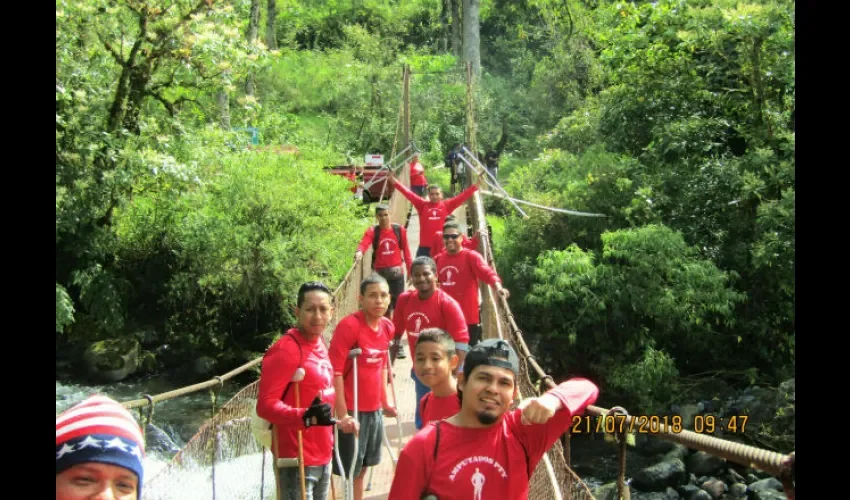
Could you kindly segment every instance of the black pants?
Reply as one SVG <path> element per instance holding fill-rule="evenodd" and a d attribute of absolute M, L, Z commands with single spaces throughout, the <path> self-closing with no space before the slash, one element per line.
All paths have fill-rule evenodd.
<path fill-rule="evenodd" d="M 482 340 L 482 332 L 483 332 L 481 324 L 476 324 L 472 325 L 467 325 L 470 338 L 469 345 L 471 349 L 474 346 Z"/>

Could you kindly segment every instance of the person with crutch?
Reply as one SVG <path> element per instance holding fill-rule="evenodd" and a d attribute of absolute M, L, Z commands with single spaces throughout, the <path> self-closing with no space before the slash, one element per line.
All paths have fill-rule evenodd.
<path fill-rule="evenodd" d="M 333 451 L 332 406 L 335 402 L 331 365 L 322 335 L 333 315 L 332 292 L 322 282 L 306 282 L 299 288 L 294 311 L 298 325 L 288 330 L 267 350 L 262 361 L 256 410 L 258 416 L 273 424 L 272 446 L 279 500 L 327 500 L 330 481 L 330 465 Z"/>
<path fill-rule="evenodd" d="M 354 500 L 363 500 L 365 469 L 380 464 L 383 426 L 383 415 L 396 416 L 396 410 L 388 401 L 387 381 L 389 361 L 387 355 L 390 340 L 394 335 L 393 323 L 384 316 L 391 300 L 387 281 L 378 274 L 371 274 L 360 283 L 359 298 L 360 310 L 345 317 L 338 323 L 330 343 L 329 356 L 334 372 L 334 386 L 336 393 L 335 413 L 341 431 L 336 444 L 341 458 L 342 468 L 334 461 L 333 474 L 346 478 L 347 489 Z"/>

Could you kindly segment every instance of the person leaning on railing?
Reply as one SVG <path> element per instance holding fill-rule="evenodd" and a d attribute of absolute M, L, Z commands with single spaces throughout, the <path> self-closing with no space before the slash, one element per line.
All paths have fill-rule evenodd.
<path fill-rule="evenodd" d="M 388 500 L 420 499 L 426 496 L 437 499 L 474 500 L 493 498 L 524 500 L 528 498 L 530 477 L 540 460 L 562 434 L 569 431 L 573 415 L 581 415 L 588 405 L 595 403 L 599 390 L 595 384 L 585 378 L 571 378 L 541 396 L 522 400 L 516 410 L 508 410 L 518 395 L 519 362 L 516 353 L 505 340 L 489 338 L 470 349 L 457 382 L 458 396 L 461 403 L 461 411 L 448 419 L 428 424 L 410 440 L 401 452 Z"/>
<path fill-rule="evenodd" d="M 277 458 L 298 458 L 303 460 L 307 500 L 327 500 L 330 483 L 330 466 L 333 450 L 332 406 L 334 402 L 333 371 L 322 336 L 333 315 L 332 291 L 321 282 L 306 282 L 299 288 L 295 312 L 297 327 L 289 329 L 263 356 L 256 411 L 258 416 L 276 425 Z M 287 500 L 300 500 L 301 486 L 299 467 L 278 468 L 281 491 L 285 491 Z M 305 374 L 300 382 L 300 405 L 296 405 L 296 391 L 292 386 L 293 376 L 300 367 Z M 303 457 L 298 454 L 298 431 L 302 431 Z"/>

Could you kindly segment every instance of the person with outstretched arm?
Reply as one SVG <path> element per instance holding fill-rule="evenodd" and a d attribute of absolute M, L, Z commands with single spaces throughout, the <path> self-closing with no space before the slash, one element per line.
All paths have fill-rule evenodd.
<path fill-rule="evenodd" d="M 515 410 L 508 410 L 518 394 L 519 359 L 506 340 L 488 338 L 469 350 L 457 385 L 461 411 L 448 419 L 428 424 L 410 440 L 401 452 L 388 500 L 412 500 L 428 495 L 439 500 L 477 500 L 487 498 L 528 499 L 530 477 L 541 459 L 562 434 L 569 431 L 573 415 L 581 415 L 588 405 L 595 403 L 599 393 L 598 387 L 588 379 L 578 377 L 567 380 L 539 397 L 524 399 Z"/>
<path fill-rule="evenodd" d="M 478 176 L 477 182 L 454 197 L 444 200 L 441 188 L 437 185 L 431 185 L 427 187 L 428 200 L 420 197 L 396 179 L 394 175 L 390 173 L 389 180 L 402 195 L 406 197 L 416 209 L 419 217 L 420 231 L 420 243 L 415 256 L 431 256 L 430 249 L 427 245 L 433 240 L 436 232 L 442 229 L 446 217 L 472 196 L 481 183 L 481 175 Z"/>

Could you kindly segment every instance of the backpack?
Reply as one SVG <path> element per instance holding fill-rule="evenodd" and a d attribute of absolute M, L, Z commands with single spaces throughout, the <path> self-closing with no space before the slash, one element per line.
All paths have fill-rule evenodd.
<path fill-rule="evenodd" d="M 374 226 L 373 243 L 372 266 L 374 269 L 374 265 L 379 244 L 380 225 Z M 403 242 L 401 232 L 401 226 L 396 223 L 392 223 L 391 225 L 394 232 L 396 236 L 399 246 L 399 250 L 402 251 L 404 250 Z"/>
<path fill-rule="evenodd" d="M 251 431 L 257 441 L 265 448 L 271 449 L 272 439 L 272 424 L 256 414 L 256 404 L 251 412 Z M 289 335 L 299 348 L 299 358 L 298 367 L 302 367 L 303 353 L 301 346 L 294 336 Z M 280 399 L 284 400 L 292 384 L 291 380 L 287 384 Z M 286 333 L 282 336 L 287 337 Z"/>

